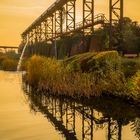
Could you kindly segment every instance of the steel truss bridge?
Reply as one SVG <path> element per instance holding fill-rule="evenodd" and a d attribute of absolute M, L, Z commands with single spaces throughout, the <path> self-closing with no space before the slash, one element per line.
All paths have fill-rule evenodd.
<path fill-rule="evenodd" d="M 123 0 L 109 0 L 109 20 L 106 19 L 104 14 L 101 14 L 95 15 L 94 6 L 95 8 L 94 1 L 96 0 L 82 0 L 83 4 L 82 5 L 82 12 L 83 18 L 82 16 L 82 21 L 78 23 L 76 23 L 76 0 L 56 0 L 48 9 L 31 24 L 22 34 L 22 45 L 26 44 L 27 40 L 28 40 L 28 46 L 32 46 L 38 43 L 45 42 L 53 42 L 57 39 L 61 39 L 64 36 L 70 36 L 76 32 L 82 31 L 80 32 L 82 32 L 84 36 L 93 34 L 94 32 L 94 26 L 97 25 L 104 25 L 108 20 L 109 27 L 110 45 L 110 49 L 112 46 L 112 42 L 114 34 L 113 25 L 114 23 L 118 22 L 120 25 L 120 30 L 114 32 L 121 32 L 121 29 L 123 17 Z"/>

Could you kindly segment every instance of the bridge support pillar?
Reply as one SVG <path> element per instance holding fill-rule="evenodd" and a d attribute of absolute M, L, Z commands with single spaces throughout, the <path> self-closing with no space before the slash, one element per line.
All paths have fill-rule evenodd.
<path fill-rule="evenodd" d="M 110 45 L 109 43 L 110 48 L 113 48 L 114 47 L 113 40 L 117 40 L 116 36 L 114 35 L 116 34 L 120 34 L 122 29 L 123 19 L 123 0 L 110 0 L 109 5 L 109 14 L 110 18 L 109 16 L 110 20 L 109 18 L 110 22 L 110 36 L 109 34 L 110 38 Z M 115 24 L 113 23 L 118 23 L 120 27 L 120 29 L 118 30 L 114 30 L 113 25 Z M 121 41 L 120 39 L 117 43 L 117 44 L 121 45 Z"/>
<path fill-rule="evenodd" d="M 83 0 L 83 31 L 85 35 L 91 34 L 94 30 L 94 0 Z M 84 28 L 88 25 L 91 24 L 91 26 L 87 28 Z"/>

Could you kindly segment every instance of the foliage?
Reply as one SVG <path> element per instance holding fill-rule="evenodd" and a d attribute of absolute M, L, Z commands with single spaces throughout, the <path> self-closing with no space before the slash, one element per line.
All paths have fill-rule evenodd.
<path fill-rule="evenodd" d="M 129 92 L 128 93 L 130 97 L 137 101 L 140 101 L 140 71 L 138 71 L 131 79 L 128 83 L 128 90 Z"/>
<path fill-rule="evenodd" d="M 27 70 L 28 75 L 27 75 L 29 83 L 32 85 L 36 86 L 40 89 L 46 90 L 51 92 L 52 94 L 61 95 L 67 95 L 75 97 L 76 96 L 84 96 L 88 97 L 93 96 L 99 96 L 103 94 L 101 93 L 112 94 L 120 94 L 124 89 L 124 84 L 125 82 L 123 78 L 123 74 L 121 72 L 119 68 L 119 62 L 120 60 L 118 55 L 117 52 L 112 51 L 112 52 L 90 53 L 81 54 L 81 55 L 74 56 L 63 61 L 59 61 L 51 58 L 46 58 L 38 56 L 34 56 L 30 59 L 28 63 Z"/>
<path fill-rule="evenodd" d="M 138 58 L 132 58 L 134 59 L 126 58 L 121 58 L 122 66 L 122 70 L 124 74 L 127 79 L 131 78 L 134 74 L 135 75 L 138 70 L 140 70 L 140 59 Z"/>
<path fill-rule="evenodd" d="M 121 44 L 117 44 L 117 42 L 115 45 L 116 40 L 114 40 L 114 46 L 117 46 L 119 50 L 131 52 L 137 52 L 139 51 L 140 37 L 140 33 L 139 35 L 140 30 L 140 26 L 134 22 L 129 18 L 128 17 L 124 17 L 123 21 L 122 30 L 120 33 L 116 32 L 115 35 L 117 38 L 117 40 L 121 42 Z M 117 24 L 114 26 L 114 30 L 117 31 L 121 30 L 120 29 L 120 25 L 118 24 Z"/>
<path fill-rule="evenodd" d="M 0 69 L 2 70 L 11 71 L 15 71 L 17 67 L 18 61 L 18 59 L 16 58 L 18 58 L 16 54 L 12 52 L 10 52 L 8 53 L 3 54 L 3 52 L 0 57 Z"/>
<path fill-rule="evenodd" d="M 97 36 L 99 38 L 99 42 L 100 50 L 105 50 L 109 49 L 109 37 L 108 30 L 105 28 L 100 28 L 96 30 L 95 31 L 93 35 L 93 36 Z"/>
<path fill-rule="evenodd" d="M 1 68 L 2 70 L 11 71 L 15 71 L 17 67 L 17 62 L 19 61 L 12 59 L 6 58 L 1 62 L 0 66 L 1 64 Z"/>

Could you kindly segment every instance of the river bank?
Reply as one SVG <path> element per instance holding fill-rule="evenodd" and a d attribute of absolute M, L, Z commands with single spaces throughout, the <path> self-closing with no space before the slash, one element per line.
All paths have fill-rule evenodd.
<path fill-rule="evenodd" d="M 38 56 L 33 56 L 28 62 L 26 70 L 27 70 L 26 81 L 32 86 L 36 88 L 41 91 L 48 92 L 54 95 L 59 96 L 59 95 L 70 96 L 74 98 L 86 97 L 89 98 L 93 96 L 101 96 L 105 95 L 110 96 L 116 96 L 128 100 L 132 100 L 138 104 L 140 103 L 139 80 L 139 69 L 131 76 L 126 75 L 126 69 L 124 70 L 125 66 L 120 57 L 116 51 L 109 51 L 107 52 L 93 53 L 91 52 L 73 56 L 62 61 L 54 60 L 56 59 L 42 57 Z"/>
<path fill-rule="evenodd" d="M 140 115 L 139 108 L 124 101 L 117 98 L 106 97 L 106 98 L 99 97 L 95 97 L 90 100 L 86 99 L 82 101 L 80 99 L 64 98 L 64 96 L 60 97 L 52 96 L 42 92 L 37 92 L 37 90 L 29 90 L 22 82 L 22 78 L 21 73 L 0 71 L 0 127 L 0 140 L 11 140 L 15 139 L 19 140 L 23 139 L 30 140 L 44 140 L 48 139 L 55 140 L 81 140 L 86 138 L 90 139 L 99 140 L 105 140 L 113 138 L 123 140 L 139 140 L 140 136 L 139 132 L 140 128 Z"/>

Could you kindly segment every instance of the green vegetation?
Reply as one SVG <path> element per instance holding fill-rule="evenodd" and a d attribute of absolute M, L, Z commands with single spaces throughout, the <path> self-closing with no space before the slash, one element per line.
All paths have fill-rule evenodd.
<path fill-rule="evenodd" d="M 1 54 L 0 59 L 0 69 L 2 70 L 11 71 L 15 71 L 17 67 L 18 61 L 18 55 L 13 52 L 8 52 L 6 53 L 1 53 L 0 56 Z"/>
<path fill-rule="evenodd" d="M 128 83 L 128 90 L 129 96 L 135 100 L 135 101 L 139 101 L 140 103 L 140 69 L 131 79 Z"/>
<path fill-rule="evenodd" d="M 126 78 L 126 79 L 130 80 L 129 79 L 136 74 L 136 71 L 137 73 L 140 69 L 140 59 L 138 58 L 131 58 L 133 59 L 129 58 L 123 58 L 122 56 L 121 60 L 122 66 L 122 70 Z"/>
<path fill-rule="evenodd" d="M 52 93 L 56 95 L 67 95 L 75 97 L 77 96 L 79 97 L 84 96 L 88 97 L 93 96 L 99 96 L 103 94 L 101 93 L 119 95 L 123 93 L 124 91 L 124 86 L 125 82 L 123 74 L 120 70 L 120 58 L 117 52 L 113 51 L 112 52 L 110 51 L 111 52 L 91 53 L 87 53 L 79 55 L 66 59 L 63 61 L 58 61 L 54 59 L 41 57 L 39 56 L 33 56 L 29 61 L 27 67 L 27 79 L 30 85 L 37 87 L 46 91 L 50 91 Z"/>
<path fill-rule="evenodd" d="M 86 53 L 73 56 L 74 57 L 67 58 L 62 61 L 59 61 L 53 58 L 48 58 L 35 55 L 28 60 L 27 67 L 27 75 L 26 79 L 29 83 L 31 85 L 39 90 L 47 91 L 55 95 L 63 95 L 70 96 L 74 98 L 81 97 L 86 97 L 107 95 L 116 96 L 122 97 L 126 99 L 131 99 L 137 102 L 140 102 L 140 70 L 139 59 L 133 59 L 121 58 L 116 51 L 108 51 L 104 52 L 96 53 L 90 52 Z"/>

